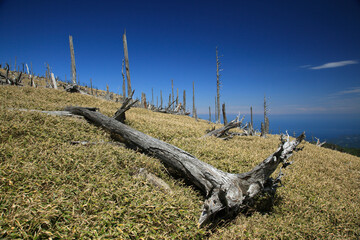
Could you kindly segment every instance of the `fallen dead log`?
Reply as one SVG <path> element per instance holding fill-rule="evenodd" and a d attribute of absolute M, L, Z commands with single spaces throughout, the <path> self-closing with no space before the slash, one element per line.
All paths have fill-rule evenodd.
<path fill-rule="evenodd" d="M 84 146 L 95 145 L 103 144 L 104 146 L 104 144 L 113 145 L 121 147 L 125 147 L 125 144 L 118 142 L 107 142 L 103 141 L 97 142 L 79 141 L 71 141 L 70 144 L 75 145 L 80 145 Z"/>
<path fill-rule="evenodd" d="M 238 174 L 226 173 L 198 159 L 194 156 L 177 147 L 147 135 L 132 128 L 112 118 L 105 116 L 98 112 L 91 111 L 85 108 L 73 107 L 67 107 L 65 110 L 74 114 L 83 116 L 90 122 L 105 129 L 113 134 L 119 135 L 126 145 L 141 151 L 157 158 L 166 166 L 171 173 L 181 177 L 194 185 L 204 194 L 205 198 L 202 212 L 199 219 L 199 226 L 215 221 L 220 218 L 226 218 L 233 217 L 250 204 L 256 196 L 262 193 L 269 193 L 274 194 L 279 184 L 282 175 L 280 170 L 280 174 L 276 179 L 270 178 L 271 175 L 281 163 L 283 169 L 290 164 L 287 160 L 294 152 L 299 150 L 298 146 L 305 136 L 303 132 L 296 140 L 290 141 L 288 136 L 287 141 L 282 135 L 280 147 L 272 154 L 249 172 Z"/>
<path fill-rule="evenodd" d="M 240 127 L 244 118 L 244 116 L 239 122 L 239 115 L 238 117 L 225 125 L 225 126 L 218 129 L 213 130 L 209 132 L 201 138 L 205 138 L 210 136 L 214 136 L 218 138 L 225 136 L 227 133 L 228 135 L 228 131 L 233 128 Z"/>
<path fill-rule="evenodd" d="M 21 82 L 22 72 L 18 73 L 18 75 L 17 77 L 13 76 L 10 76 L 9 71 L 9 69 L 7 69 L 7 71 L 6 75 L 1 72 L 0 73 L 0 83 L 3 85 L 8 85 L 23 86 L 23 84 Z"/>
<path fill-rule="evenodd" d="M 317 139 L 316 146 L 321 147 L 326 143 L 326 141 L 322 142 L 320 142 L 320 139 L 316 137 L 315 136 L 316 141 Z"/>
<path fill-rule="evenodd" d="M 69 85 L 65 85 L 63 86 L 66 92 L 75 93 L 79 93 L 80 91 L 80 87 L 78 85 L 74 84 L 67 84 Z"/>

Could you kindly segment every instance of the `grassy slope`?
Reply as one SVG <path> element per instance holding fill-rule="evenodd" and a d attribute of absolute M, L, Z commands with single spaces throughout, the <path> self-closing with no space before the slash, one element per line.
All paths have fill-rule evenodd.
<path fill-rule="evenodd" d="M 279 189 L 274 207 L 269 214 L 254 213 L 250 216 L 239 215 L 235 220 L 213 231 L 198 229 L 196 224 L 202 205 L 202 199 L 198 192 L 167 175 L 166 171 L 157 159 L 112 145 L 74 146 L 68 143 L 73 140 L 88 141 L 111 141 L 108 133 L 79 119 L 48 116 L 40 113 L 12 111 L 7 108 L 20 108 L 50 110 L 59 110 L 68 105 L 99 107 L 101 112 L 111 117 L 120 104 L 78 94 L 70 94 L 59 90 L 24 87 L 0 86 L 0 115 L 0 237 L 5 238 L 113 238 L 142 238 L 163 239 L 178 238 L 187 239 L 208 237 L 213 239 L 280 238 L 327 238 L 350 239 L 359 234 L 360 189 L 360 158 L 305 143 L 305 149 L 292 157 L 294 164 L 287 170 L 284 180 L 285 187 Z M 127 115 L 127 124 L 150 135 L 175 145 L 191 153 L 200 159 L 228 172 L 243 172 L 249 170 L 275 150 L 278 145 L 278 136 L 270 136 L 267 140 L 256 137 L 238 137 L 226 142 L 215 138 L 199 139 L 210 126 L 204 121 L 197 122 L 188 117 L 154 113 L 144 109 L 131 109 Z M 145 167 L 168 183 L 173 190 L 173 194 L 167 194 L 132 175 L 139 167 Z"/>

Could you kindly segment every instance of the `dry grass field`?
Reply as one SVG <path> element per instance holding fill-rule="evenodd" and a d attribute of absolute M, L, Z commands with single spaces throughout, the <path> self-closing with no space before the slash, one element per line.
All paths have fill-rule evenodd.
<path fill-rule="evenodd" d="M 70 144 L 71 141 L 107 142 L 112 141 L 108 133 L 78 118 L 50 116 L 42 113 L 17 111 L 13 109 L 61 110 L 68 105 L 98 107 L 103 114 L 112 116 L 120 104 L 85 95 L 67 93 L 61 90 L 28 87 L 0 86 L 0 129 L 0 238 L 7 239 L 204 239 L 359 239 L 360 230 L 360 158 L 351 155 L 317 147 L 306 142 L 301 144 L 305 148 L 290 158 L 295 163 L 286 169 L 283 183 L 285 187 L 279 188 L 273 206 L 266 211 L 259 211 L 262 205 L 246 214 L 239 214 L 236 219 L 213 229 L 197 228 L 197 222 L 202 206 L 202 197 L 198 192 L 178 179 L 172 179 L 158 160 L 149 156 L 117 146 L 106 144 L 83 146 Z M 126 123 L 131 127 L 183 149 L 224 171 L 235 173 L 248 171 L 273 152 L 279 144 L 279 135 L 270 135 L 266 140 L 259 137 L 235 137 L 227 142 L 214 138 L 199 139 L 210 126 L 206 121 L 197 121 L 189 117 L 155 113 L 145 109 L 133 108 L 127 114 Z M 172 193 L 168 193 L 135 176 L 139 168 L 144 168 L 166 181 L 172 189 Z"/>

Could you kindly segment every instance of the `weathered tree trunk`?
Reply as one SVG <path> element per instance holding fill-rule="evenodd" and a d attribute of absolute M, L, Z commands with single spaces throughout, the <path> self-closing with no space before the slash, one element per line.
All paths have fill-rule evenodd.
<path fill-rule="evenodd" d="M 176 106 L 180 105 L 179 104 L 179 90 L 177 87 L 177 91 L 176 102 Z"/>
<path fill-rule="evenodd" d="M 216 124 L 217 122 L 217 98 L 215 95 L 215 100 L 214 111 L 215 117 L 214 120 Z"/>
<path fill-rule="evenodd" d="M 196 115 L 195 104 L 195 93 L 194 80 L 193 83 L 193 115 L 194 119 Z"/>
<path fill-rule="evenodd" d="M 173 80 L 171 80 L 172 90 L 171 98 L 171 102 L 174 102 L 174 89 Z M 173 106 L 172 110 L 176 109 L 174 107 Z"/>
<path fill-rule="evenodd" d="M 270 133 L 269 132 L 269 125 L 268 112 L 269 110 L 268 105 L 266 101 L 266 97 L 264 94 L 264 124 L 263 128 L 264 132 L 263 136 L 266 137 L 266 134 Z"/>
<path fill-rule="evenodd" d="M 31 77 L 32 77 L 30 73 L 28 65 L 26 64 L 27 73 L 31 79 Z"/>
<path fill-rule="evenodd" d="M 77 84 L 76 77 L 76 72 L 75 57 L 73 43 L 73 39 L 71 35 L 69 37 L 70 50 L 71 58 L 71 66 L 72 80 L 72 84 L 75 85 Z"/>
<path fill-rule="evenodd" d="M 90 78 L 90 86 L 91 90 L 90 88 L 91 92 L 91 95 L 93 95 L 93 91 L 92 82 L 92 78 Z"/>
<path fill-rule="evenodd" d="M 51 78 L 53 86 L 54 89 L 58 89 L 56 80 L 55 79 L 54 74 L 53 73 L 49 74 L 51 75 Z"/>
<path fill-rule="evenodd" d="M 211 123 L 211 109 L 209 105 L 209 123 Z"/>
<path fill-rule="evenodd" d="M 270 177 L 279 164 L 283 163 L 283 168 L 290 164 L 287 160 L 298 149 L 297 147 L 304 138 L 304 134 L 300 135 L 297 139 L 291 142 L 282 138 L 281 146 L 272 154 L 266 159 L 250 171 L 242 174 L 233 174 L 224 172 L 198 159 L 194 156 L 172 145 L 151 137 L 128 126 L 116 120 L 103 115 L 101 113 L 90 111 L 88 109 L 77 107 L 69 107 L 65 109 L 74 114 L 83 116 L 89 121 L 104 128 L 114 134 L 121 137 L 129 147 L 138 149 L 148 154 L 157 158 L 169 169 L 171 173 L 184 178 L 188 181 L 193 184 L 204 194 L 205 198 L 202 212 L 199 219 L 200 226 L 218 219 L 220 217 L 233 217 L 250 204 L 256 195 L 266 192 L 275 193 L 281 175 L 274 180 Z"/>
<path fill-rule="evenodd" d="M 216 101 L 217 113 L 217 118 L 216 123 L 220 123 L 220 70 L 220 60 L 218 54 L 218 47 L 216 47 L 216 56 L 217 76 L 217 97 Z"/>
<path fill-rule="evenodd" d="M 152 89 L 152 96 L 151 105 L 154 106 L 154 100 L 153 87 Z"/>
<path fill-rule="evenodd" d="M 169 96 L 168 107 L 167 108 L 169 109 L 171 105 L 171 94 L 169 94 Z"/>
<path fill-rule="evenodd" d="M 252 129 L 254 125 L 253 124 L 253 114 L 252 107 L 250 107 L 251 123 L 251 124 Z"/>
<path fill-rule="evenodd" d="M 129 64 L 128 50 L 127 46 L 126 29 L 123 35 L 123 40 L 124 52 L 125 64 L 126 70 L 127 86 L 128 94 L 129 96 L 132 92 L 131 83 L 130 77 Z"/>
<path fill-rule="evenodd" d="M 222 106 L 222 111 L 223 115 L 224 125 L 228 124 L 227 123 L 227 120 L 225 107 L 225 103 L 223 103 Z"/>
<path fill-rule="evenodd" d="M 126 84 L 125 80 L 124 67 L 124 58 L 122 61 L 122 76 L 123 80 L 122 85 L 122 95 L 124 96 L 122 96 L 124 100 L 126 97 Z"/>
<path fill-rule="evenodd" d="M 162 90 L 160 90 L 160 109 L 164 108 L 163 107 L 163 103 Z"/>
<path fill-rule="evenodd" d="M 186 92 L 184 89 L 183 94 L 183 105 L 184 113 L 186 113 Z"/>

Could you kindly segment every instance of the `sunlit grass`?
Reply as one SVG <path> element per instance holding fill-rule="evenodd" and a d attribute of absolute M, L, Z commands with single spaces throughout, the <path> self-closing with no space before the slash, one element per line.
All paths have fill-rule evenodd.
<path fill-rule="evenodd" d="M 96 238 L 198 239 L 202 238 L 223 239 L 267 239 L 271 238 L 298 239 L 356 239 L 360 224 L 360 158 L 305 143 L 304 150 L 295 154 L 291 159 L 295 163 L 285 170 L 284 187 L 278 190 L 277 199 L 271 211 L 266 214 L 255 213 L 249 216 L 240 215 L 232 222 L 213 230 L 199 229 L 197 223 L 202 204 L 202 198 L 199 193 L 179 180 L 172 179 L 158 160 L 140 153 L 116 146 L 102 144 L 90 146 L 71 145 L 69 141 L 112 141 L 108 133 L 80 119 L 50 116 L 41 113 L 13 111 L 8 108 L 20 108 L 46 110 L 60 110 L 69 105 L 98 107 L 102 113 L 112 116 L 120 104 L 81 94 L 72 94 L 59 90 L 40 88 L 0 86 L 1 109 L 0 113 L 0 238 L 18 238 L 22 239 L 51 238 L 65 239 Z M 213 138 L 199 139 L 211 126 L 205 121 L 196 121 L 190 117 L 162 114 L 134 108 L 127 113 L 127 124 L 140 131 L 181 148 L 224 171 L 238 173 L 248 171 L 274 151 L 279 143 L 279 136 L 271 135 L 266 139 L 255 137 L 235 137 L 228 141 Z M 135 171 L 143 167 L 165 180 L 173 190 L 172 194 L 163 191 L 134 176 Z"/>

